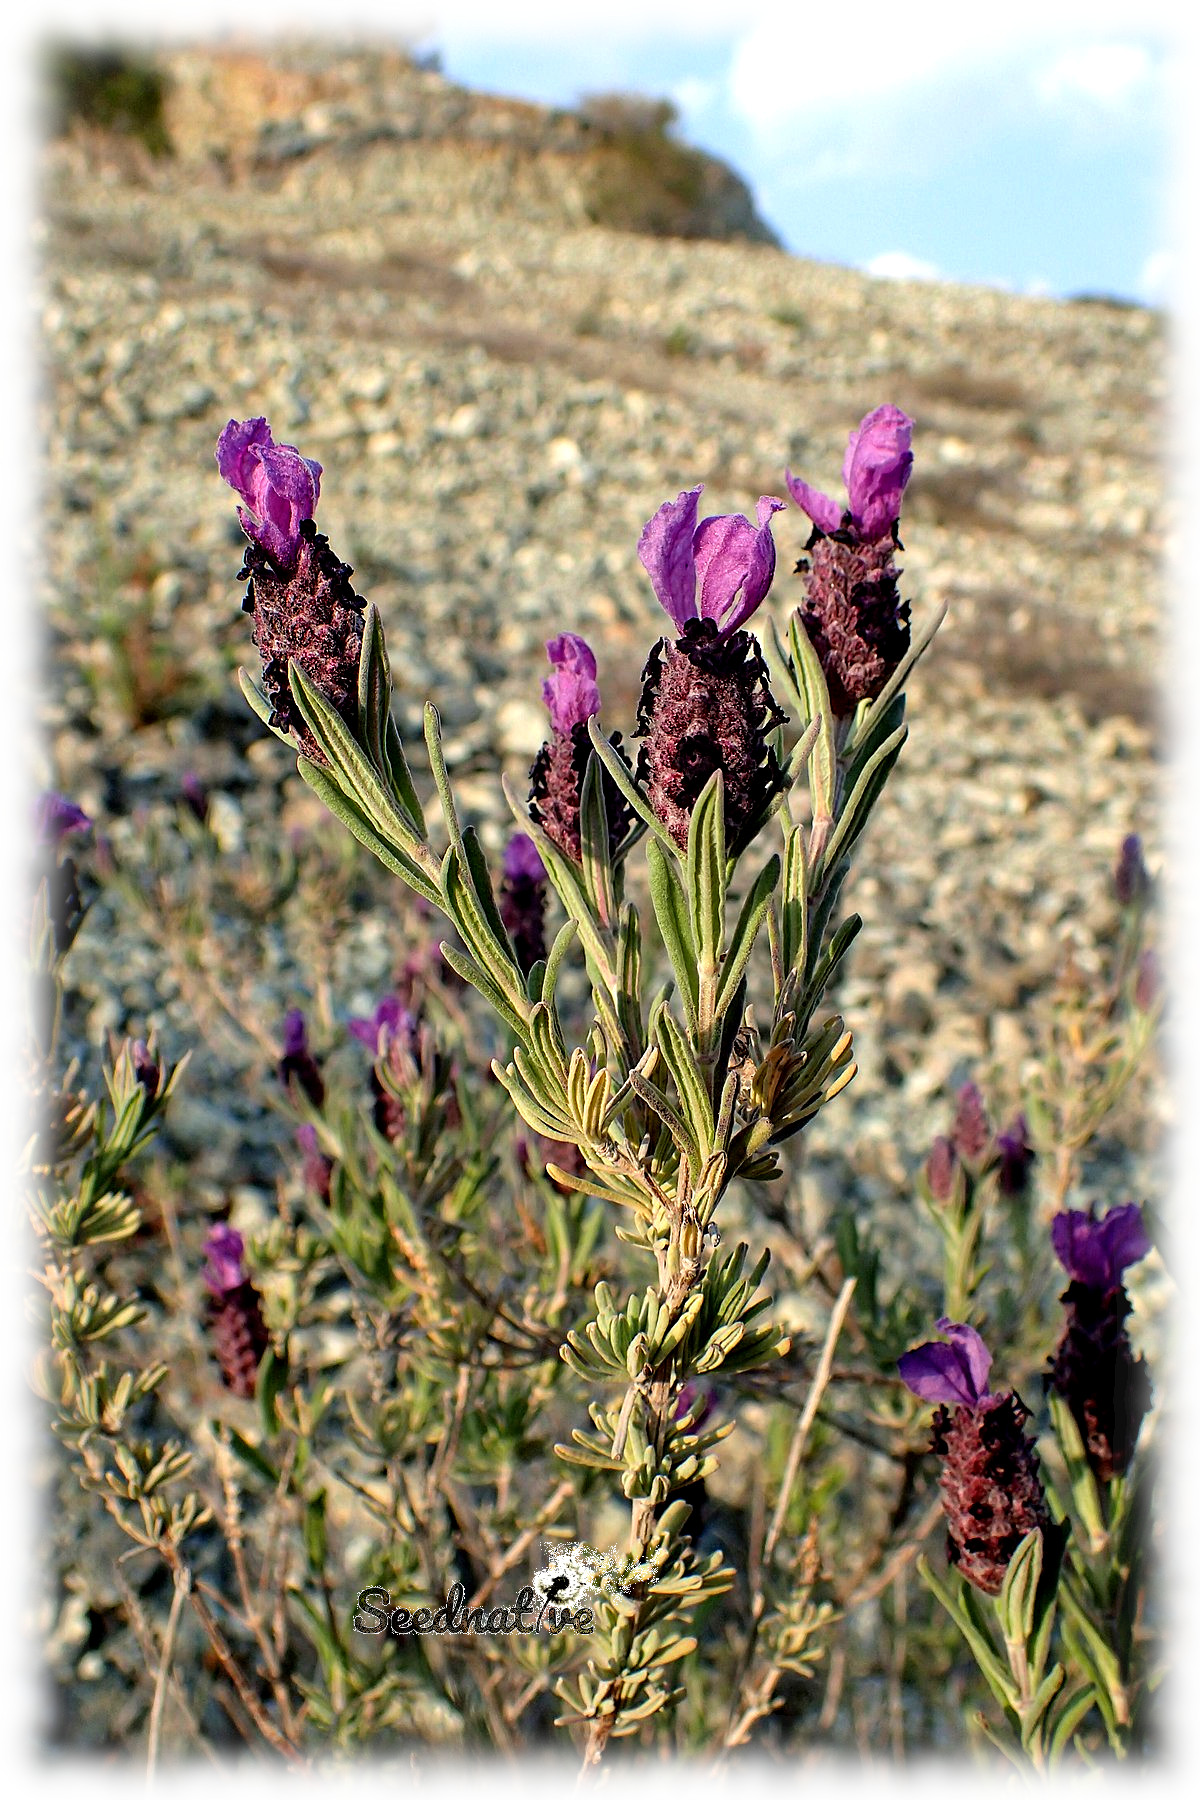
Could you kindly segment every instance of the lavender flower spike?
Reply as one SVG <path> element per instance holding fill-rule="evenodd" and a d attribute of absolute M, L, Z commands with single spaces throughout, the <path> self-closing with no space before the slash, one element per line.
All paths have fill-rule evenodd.
<path fill-rule="evenodd" d="M 931 1450 L 943 1460 L 939 1484 L 947 1527 L 947 1557 L 974 1586 L 991 1595 L 1001 1591 L 1006 1570 L 1023 1538 L 1033 1529 L 1046 1530 L 1048 1521 L 1035 1450 L 1023 1428 L 1029 1413 L 1015 1393 L 992 1394 L 988 1388 L 991 1354 L 974 1328 L 942 1318 L 936 1326 L 951 1342 L 925 1344 L 899 1358 L 900 1376 L 919 1397 L 939 1403 L 932 1422 Z"/>
<path fill-rule="evenodd" d="M 1048 1371 L 1051 1386 L 1065 1399 L 1078 1426 L 1089 1463 L 1101 1482 L 1123 1473 L 1133 1456 L 1142 1422 L 1153 1400 L 1144 1358 L 1134 1356 L 1125 1323 L 1132 1309 L 1122 1281 L 1123 1271 L 1146 1255 L 1151 1247 L 1136 1203 L 1112 1209 L 1101 1221 L 1078 1210 L 1057 1214 L 1050 1227 L 1054 1251 L 1072 1279 L 1062 1298 L 1065 1311 L 1064 1329 Z"/>
<path fill-rule="evenodd" d="M 840 528 L 848 528 L 861 543 L 873 543 L 890 535 L 899 518 L 903 493 L 913 466 L 911 443 L 913 421 L 896 406 L 884 404 L 865 416 L 857 430 L 851 432 L 843 464 L 843 479 L 848 495 L 848 520 L 838 502 L 786 471 L 785 478 L 790 494 L 822 533 L 829 535 Z"/>
<path fill-rule="evenodd" d="M 1123 1271 L 1147 1255 L 1151 1246 L 1142 1221 L 1141 1210 L 1137 1204 L 1128 1204 L 1112 1210 L 1099 1220 L 1087 1212 L 1069 1211 L 1056 1215 L 1051 1224 L 1051 1240 L 1056 1256 L 1072 1280 L 1105 1293 L 1120 1286 Z"/>
<path fill-rule="evenodd" d="M 815 524 L 808 548 L 812 560 L 796 566 L 805 576 L 807 593 L 800 617 L 825 672 L 834 717 L 850 717 L 861 700 L 876 698 L 906 653 L 910 642 L 909 605 L 898 597 L 898 573 L 893 558 L 902 495 L 912 467 L 912 421 L 895 406 L 882 406 L 866 416 L 850 438 L 843 469 L 849 503 L 843 512 L 837 502 L 786 472 L 786 483 L 793 498 Z"/>
<path fill-rule="evenodd" d="M 691 619 L 712 619 L 723 637 L 739 629 L 763 601 L 774 577 L 776 554 L 769 521 L 786 503 L 771 496 L 762 496 L 756 505 L 757 529 L 742 515 L 715 515 L 697 524 L 698 499 L 703 489 L 703 483 L 662 505 L 642 530 L 637 552 L 659 600 L 681 635 Z"/>
<path fill-rule="evenodd" d="M 276 445 L 265 417 L 243 421 L 230 420 L 217 444 L 216 459 L 221 475 L 244 501 L 238 516 L 248 540 L 241 576 L 249 581 L 242 609 L 254 614 L 253 638 L 263 663 L 263 689 L 271 706 L 270 725 L 293 733 L 305 757 L 320 765 L 327 760 L 291 696 L 288 663 L 294 660 L 354 731 L 358 723 L 358 671 L 363 632 L 363 602 L 350 585 L 351 568 L 334 554 L 326 537 L 315 530 L 314 515 L 320 489 L 321 467 L 290 445 Z"/>
<path fill-rule="evenodd" d="M 533 817 L 556 845 L 576 861 L 582 855 L 579 819 L 583 783 L 591 750 L 586 722 L 601 709 L 595 656 L 585 640 L 573 633 L 564 633 L 545 644 L 553 670 L 543 681 L 543 695 L 552 726 L 551 738 L 543 744 L 530 769 L 530 809 Z M 602 776 L 611 844 L 615 845 L 625 833 L 629 808 L 607 774 Z M 619 749 L 619 736 L 611 740 Z"/>
<path fill-rule="evenodd" d="M 292 569 L 297 561 L 301 539 L 300 522 L 313 519 L 320 490 L 321 465 L 301 455 L 293 445 L 276 445 L 265 416 L 240 422 L 231 419 L 221 434 L 215 455 L 221 477 L 238 493 L 245 505 L 239 508 L 239 519 L 247 536 L 262 547 L 281 569 Z"/>
<path fill-rule="evenodd" d="M 897 1365 L 903 1381 L 921 1399 L 945 1405 L 965 1405 L 974 1409 L 989 1395 L 988 1378 L 992 1357 L 979 1334 L 971 1326 L 941 1318 L 935 1328 L 951 1340 L 948 1344 L 929 1342 L 901 1356 Z"/>

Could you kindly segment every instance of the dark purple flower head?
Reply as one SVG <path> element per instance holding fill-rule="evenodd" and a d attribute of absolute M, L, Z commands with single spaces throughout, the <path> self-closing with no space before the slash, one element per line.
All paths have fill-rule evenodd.
<path fill-rule="evenodd" d="M 1029 1181 L 1029 1170 L 1036 1158 L 1029 1136 L 1027 1121 L 1024 1112 L 1018 1112 L 1004 1131 L 998 1132 L 994 1141 L 998 1156 L 997 1169 L 999 1190 L 1008 1197 L 1017 1197 L 1026 1191 Z"/>
<path fill-rule="evenodd" d="M 597 666 L 594 654 L 584 639 L 574 633 L 564 633 L 546 643 L 546 651 L 553 668 L 552 674 L 543 679 L 542 692 L 554 730 L 565 735 L 599 711 L 601 702 L 596 680 Z"/>
<path fill-rule="evenodd" d="M 390 1040 L 399 1037 L 410 1042 L 416 1031 L 416 1021 L 397 995 L 388 995 L 378 1003 L 373 1015 L 369 1017 L 355 1017 L 348 1020 L 348 1031 L 377 1056 L 385 1055 Z"/>
<path fill-rule="evenodd" d="M 504 852 L 502 868 L 503 876 L 507 881 L 524 881 L 541 882 L 547 879 L 546 872 L 534 840 L 525 832 L 516 832 L 509 839 Z"/>
<path fill-rule="evenodd" d="M 47 792 L 38 797 L 35 809 L 35 831 L 40 844 L 56 845 L 69 834 L 90 829 L 92 821 L 82 809 L 57 792 Z"/>
<path fill-rule="evenodd" d="M 321 465 L 301 455 L 293 445 L 276 445 L 265 417 L 241 421 L 230 420 L 219 438 L 216 455 L 219 472 L 245 503 L 237 510 L 245 535 L 261 546 L 281 569 L 294 567 L 299 553 L 301 521 L 313 519 L 320 491 Z"/>
<path fill-rule="evenodd" d="M 896 406 L 884 405 L 865 416 L 857 430 L 851 432 L 842 468 L 849 504 L 845 510 L 838 502 L 786 471 L 785 478 L 790 494 L 822 533 L 828 535 L 848 525 L 860 542 L 870 543 L 889 536 L 899 518 L 902 497 L 914 463 L 911 448 L 913 421 Z"/>
<path fill-rule="evenodd" d="M 1128 906 L 1144 900 L 1149 893 L 1150 881 L 1142 853 L 1141 838 L 1136 834 L 1130 834 L 1124 839 L 1118 863 L 1114 872 L 1113 882 L 1117 900 L 1123 906 Z"/>
<path fill-rule="evenodd" d="M 763 601 L 774 576 L 776 553 L 769 521 L 786 503 L 772 496 L 762 496 L 756 505 L 757 527 L 742 515 L 716 515 L 696 523 L 702 484 L 663 504 L 642 530 L 637 553 L 651 580 L 657 598 L 681 634 L 689 620 L 712 619 L 723 637 L 739 629 Z"/>
<path fill-rule="evenodd" d="M 240 1233 L 225 1223 L 219 1223 L 209 1231 L 205 1244 L 205 1252 L 209 1265 L 205 1272 L 205 1281 L 210 1291 L 219 1298 L 241 1286 L 247 1279 L 244 1263 L 244 1241 Z"/>
<path fill-rule="evenodd" d="M 1142 1221 L 1140 1205 L 1133 1203 L 1113 1209 L 1098 1221 L 1091 1213 L 1076 1211 L 1061 1212 L 1051 1221 L 1051 1239 L 1056 1256 L 1074 1282 L 1105 1292 L 1121 1286 L 1123 1271 L 1147 1255 L 1151 1246 Z"/>
<path fill-rule="evenodd" d="M 902 1380 L 920 1399 L 946 1405 L 964 1405 L 973 1409 L 989 1396 L 988 1375 L 992 1359 L 991 1354 L 974 1328 L 942 1318 L 937 1323 L 936 1329 L 951 1340 L 948 1344 L 929 1342 L 901 1356 L 897 1364 Z"/>

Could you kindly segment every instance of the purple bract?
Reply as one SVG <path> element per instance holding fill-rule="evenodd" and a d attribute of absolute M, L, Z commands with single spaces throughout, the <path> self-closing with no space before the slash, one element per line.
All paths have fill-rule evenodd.
<path fill-rule="evenodd" d="M 566 735 L 600 710 L 600 697 L 596 679 L 597 668 L 595 656 L 584 639 L 574 633 L 564 633 L 546 643 L 546 651 L 553 668 L 551 675 L 543 679 L 542 692 L 554 730 Z"/>
<path fill-rule="evenodd" d="M 1151 1244 L 1143 1224 L 1140 1205 L 1132 1203 L 1113 1209 L 1098 1221 L 1091 1213 L 1079 1211 L 1060 1212 L 1051 1222 L 1051 1241 L 1056 1255 L 1072 1280 L 1103 1292 L 1120 1287 L 1122 1272 L 1148 1254 Z"/>
<path fill-rule="evenodd" d="M 244 1242 L 240 1233 L 225 1223 L 219 1223 L 210 1230 L 205 1242 L 205 1252 L 209 1265 L 204 1277 L 207 1286 L 214 1295 L 219 1297 L 241 1286 L 247 1278 L 243 1260 Z"/>
<path fill-rule="evenodd" d="M 38 797 L 35 809 L 35 829 L 39 842 L 46 844 L 56 844 L 71 833 L 89 829 L 92 822 L 83 810 L 63 796 L 55 792 L 47 792 Z"/>
<path fill-rule="evenodd" d="M 923 1400 L 948 1405 L 965 1405 L 974 1409 L 989 1396 L 988 1375 L 992 1359 L 991 1354 L 974 1328 L 942 1318 L 937 1323 L 936 1329 L 951 1340 L 948 1344 L 932 1342 L 922 1345 L 898 1358 L 898 1369 L 905 1384 Z"/>
<path fill-rule="evenodd" d="M 861 542 L 873 542 L 888 536 L 899 517 L 903 494 L 913 466 L 911 443 L 913 421 L 897 407 L 884 404 L 865 416 L 857 430 L 851 432 L 843 465 L 843 480 L 847 490 L 849 522 Z M 843 508 L 837 501 L 786 471 L 785 478 L 790 494 L 821 532 L 829 534 L 844 526 Z"/>
<path fill-rule="evenodd" d="M 245 505 L 237 510 L 245 535 L 259 544 L 281 568 L 290 568 L 296 563 L 300 542 L 300 522 L 314 517 L 320 490 L 321 465 L 301 455 L 294 446 L 275 443 L 266 418 L 260 417 L 238 422 L 231 419 L 220 436 L 216 452 L 217 465 L 222 478 L 237 492 Z"/>
<path fill-rule="evenodd" d="M 415 1030 L 416 1021 L 397 995 L 389 995 L 380 1001 L 371 1017 L 355 1017 L 348 1020 L 348 1031 L 376 1055 L 383 1055 L 390 1038 L 400 1036 L 410 1040 Z"/>
<path fill-rule="evenodd" d="M 696 523 L 702 484 L 663 504 L 642 530 L 637 553 L 651 580 L 656 596 L 680 633 L 690 619 L 713 619 L 723 637 L 739 629 L 763 601 L 774 576 L 776 553 L 770 523 L 773 514 L 786 504 L 773 496 L 761 496 L 756 507 L 757 528 L 743 515 L 716 515 Z"/>

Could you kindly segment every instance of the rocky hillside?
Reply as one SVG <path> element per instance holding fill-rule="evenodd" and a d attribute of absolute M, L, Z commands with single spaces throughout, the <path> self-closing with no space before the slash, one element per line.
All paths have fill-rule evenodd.
<path fill-rule="evenodd" d="M 541 737 L 542 641 L 570 626 L 596 645 L 608 725 L 632 728 L 642 662 L 662 623 L 634 553 L 641 524 L 663 499 L 702 479 L 708 511 L 751 511 L 759 493 L 783 493 L 784 466 L 833 487 L 848 430 L 881 400 L 899 403 L 916 418 L 916 469 L 905 514 L 905 585 L 918 616 L 947 600 L 948 621 L 912 686 L 910 745 L 869 837 L 851 898 L 867 922 L 839 1000 L 858 1038 L 861 1073 L 812 1151 L 815 1191 L 869 1196 L 899 1180 L 942 1124 L 950 1087 L 972 1073 L 1013 1101 L 1045 989 L 1069 942 L 1086 970 L 1114 923 L 1106 875 L 1127 830 L 1157 842 L 1163 322 L 1147 310 L 872 279 L 774 248 L 737 179 L 713 174 L 705 205 L 709 237 L 655 237 L 594 223 L 607 161 L 625 155 L 613 126 L 466 93 L 404 59 L 322 49 L 284 62 L 191 52 L 171 60 L 165 118 L 178 154 L 158 159 L 94 130 L 48 146 L 43 187 L 47 461 L 44 604 L 52 626 L 47 774 L 97 814 L 119 853 L 167 815 L 186 769 L 207 783 L 232 852 L 280 828 L 315 829 L 314 805 L 284 753 L 246 714 L 231 671 L 253 655 L 239 605 L 237 528 L 211 454 L 225 420 L 259 413 L 325 466 L 321 522 L 384 617 L 405 723 L 431 693 L 444 711 L 461 795 L 496 846 L 504 830 L 498 768 L 521 778 Z M 96 1026 L 157 1023 L 175 1054 L 195 1036 L 196 1001 L 167 954 L 103 908 L 80 952 Z M 274 936 L 255 991 L 260 1021 L 219 1101 L 193 1132 L 198 1177 L 226 1180 L 253 1108 L 252 1073 L 284 1007 L 312 1001 L 314 975 L 296 942 Z M 355 925 L 338 952 L 336 1008 L 359 1007 L 390 974 L 386 929 Z M 1097 1179 L 1145 1181 L 1156 1104 L 1142 1094 L 1097 1168 Z M 779 515 L 775 616 L 786 620 L 807 528 L 794 509 Z M 200 1056 L 190 1089 L 219 1078 Z"/>

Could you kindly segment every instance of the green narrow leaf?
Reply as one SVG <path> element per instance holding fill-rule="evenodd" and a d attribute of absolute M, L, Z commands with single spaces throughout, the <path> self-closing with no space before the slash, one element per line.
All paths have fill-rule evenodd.
<path fill-rule="evenodd" d="M 794 970 L 803 971 L 807 958 L 808 934 L 808 873 L 803 830 L 792 827 L 787 830 L 785 842 L 781 919 L 782 961 L 785 974 Z"/>
<path fill-rule="evenodd" d="M 371 823 L 348 798 L 324 770 L 302 757 L 297 760 L 300 776 L 334 816 L 392 873 L 398 876 L 440 911 L 444 911 L 443 897 L 440 889 L 413 860 L 396 847 L 387 843 Z"/>
<path fill-rule="evenodd" d="M 717 971 L 724 946 L 724 918 L 726 891 L 726 862 L 722 771 L 718 768 L 713 773 L 695 804 L 690 821 L 687 860 L 688 899 L 693 941 L 696 947 L 701 971 Z"/>
<path fill-rule="evenodd" d="M 415 822 L 406 815 L 388 790 L 338 711 L 293 659 L 288 663 L 288 677 L 293 697 L 307 725 L 326 756 L 335 780 L 383 836 L 399 839 L 410 855 L 421 843 Z"/>
<path fill-rule="evenodd" d="M 907 726 L 902 725 L 869 758 L 855 788 L 846 801 L 833 833 L 820 859 L 819 871 L 821 878 L 849 854 L 866 825 L 871 811 L 899 754 L 907 735 Z"/>
<path fill-rule="evenodd" d="M 587 722 L 589 737 L 596 752 L 613 781 L 638 818 L 674 856 L 681 856 L 677 846 L 651 808 L 648 801 L 638 790 L 626 764 L 599 727 L 597 718 L 594 714 Z"/>
<path fill-rule="evenodd" d="M 819 720 L 819 728 L 809 760 L 809 781 L 814 821 L 832 818 L 836 799 L 836 760 L 833 713 L 824 672 L 797 610 L 793 613 L 789 624 L 788 641 L 792 657 L 782 656 L 782 666 L 794 676 L 790 682 L 805 725 Z"/>
<path fill-rule="evenodd" d="M 244 697 L 261 722 L 282 742 L 295 752 L 297 746 L 290 733 L 284 732 L 271 723 L 271 716 L 274 709 L 258 684 L 244 667 L 239 667 L 237 674 L 239 686 Z"/>
<path fill-rule="evenodd" d="M 740 983 L 754 943 L 778 881 L 781 868 L 779 856 L 775 853 L 760 872 L 742 905 L 721 973 L 716 998 L 715 1016 L 718 1020 L 723 1016 Z"/>
<path fill-rule="evenodd" d="M 696 1031 L 698 1022 L 698 992 L 697 951 L 692 936 L 683 889 L 674 866 L 655 839 L 647 844 L 646 860 L 652 902 L 659 927 L 675 976 L 691 1030 Z"/>
<path fill-rule="evenodd" d="M 656 1037 L 667 1068 L 675 1084 L 692 1132 L 704 1158 L 710 1154 L 713 1146 L 714 1124 L 712 1107 L 702 1074 L 691 1047 L 668 1011 L 664 1009 L 657 1019 Z"/>
<path fill-rule="evenodd" d="M 609 825 L 602 778 L 602 764 L 593 752 L 588 758 L 580 793 L 581 868 L 590 903 L 603 923 L 611 926 L 617 915 L 613 871 L 609 843 Z"/>

